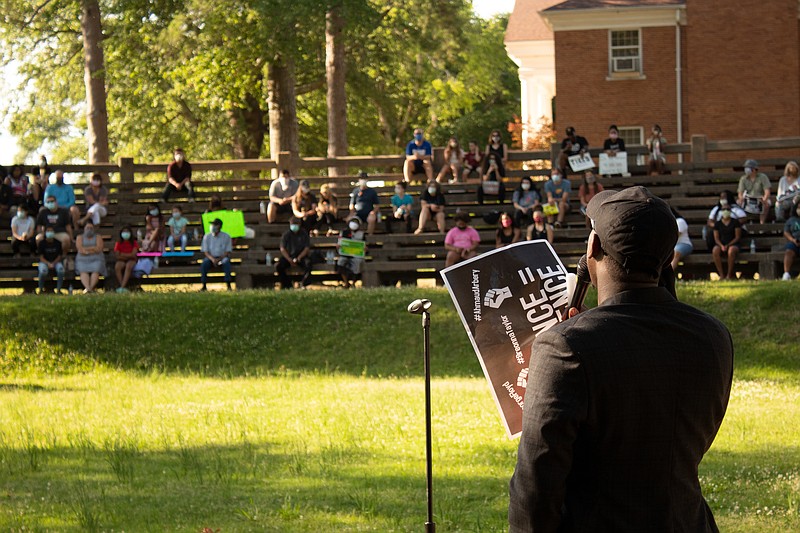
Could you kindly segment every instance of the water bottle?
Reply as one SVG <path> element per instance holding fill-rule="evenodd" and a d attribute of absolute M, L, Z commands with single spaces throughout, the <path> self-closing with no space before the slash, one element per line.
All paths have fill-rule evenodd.
<path fill-rule="evenodd" d="M 261 201 L 259 205 L 259 209 L 261 214 L 264 215 L 266 214 L 267 206 L 266 207 L 266 203 L 267 202 Z"/>
<path fill-rule="evenodd" d="M 193 237 L 195 241 L 198 241 L 200 238 L 199 234 L 199 230 L 196 226 L 193 231 Z"/>
<path fill-rule="evenodd" d="M 156 255 L 153 259 L 153 264 L 154 268 L 158 268 L 159 266 L 159 257 L 157 256 Z"/>
<path fill-rule="evenodd" d="M 333 264 L 334 260 L 334 253 L 332 250 L 328 250 L 326 254 L 326 263 L 331 264 Z"/>
<path fill-rule="evenodd" d="M 137 237 L 137 241 L 142 242 L 144 237 L 143 229 L 139 228 L 136 233 Z"/>
<path fill-rule="evenodd" d="M 73 294 L 73 285 L 70 283 L 68 286 L 68 294 L 71 295 Z"/>
<path fill-rule="evenodd" d="M 756 245 L 754 239 L 751 239 L 750 246 L 750 253 L 755 254 L 756 252 Z"/>
<path fill-rule="evenodd" d="M 267 252 L 265 257 L 265 261 L 267 266 L 271 266 L 273 264 L 273 260 L 272 255 L 270 252 Z"/>

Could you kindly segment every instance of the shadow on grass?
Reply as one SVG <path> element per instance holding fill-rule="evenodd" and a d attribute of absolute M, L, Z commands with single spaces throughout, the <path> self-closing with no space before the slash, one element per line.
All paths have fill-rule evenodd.
<path fill-rule="evenodd" d="M 117 529 L 135 531 L 166 530 L 199 531 L 206 527 L 214 531 L 343 531 L 354 530 L 407 531 L 418 529 L 425 523 L 426 498 L 423 462 L 385 454 L 331 448 L 314 454 L 298 449 L 277 453 L 264 446 L 243 445 L 226 447 L 182 447 L 163 452 L 145 452 L 93 447 L 81 449 L 59 447 L 42 450 L 38 468 L 31 469 L 27 450 L 2 450 L 4 472 L 0 479 L 6 513 L 0 512 L 0 526 L 3 530 L 26 528 L 35 530 L 55 525 L 58 530 L 77 531 Z M 506 528 L 507 478 L 466 474 L 458 477 L 436 476 L 433 482 L 437 524 L 449 531 L 502 531 Z"/>
<path fill-rule="evenodd" d="M 181 445 L 166 451 L 146 452 L 123 446 L 56 447 L 41 450 L 36 469 L 31 466 L 29 450 L 0 449 L 3 472 L 0 481 L 6 511 L 0 513 L 0 528 L 9 529 L 55 527 L 59 530 L 170 530 L 199 531 L 205 527 L 227 531 L 341 531 L 371 529 L 383 531 L 420 531 L 425 520 L 426 499 L 423 459 L 351 448 L 333 446 L 311 453 L 302 445 L 277 447 L 248 443 L 223 447 Z M 792 530 L 800 524 L 796 506 L 800 450 L 796 446 L 742 453 L 709 452 L 701 468 L 703 491 L 719 522 L 732 522 L 745 513 L 759 525 L 756 509 L 768 509 Z M 460 451 L 434 462 L 435 521 L 445 531 L 506 531 L 507 484 L 514 460 L 503 445 L 470 446 L 468 457 L 460 457 Z M 484 472 L 445 475 L 440 472 Z M 774 531 L 770 526 L 753 530 Z"/>

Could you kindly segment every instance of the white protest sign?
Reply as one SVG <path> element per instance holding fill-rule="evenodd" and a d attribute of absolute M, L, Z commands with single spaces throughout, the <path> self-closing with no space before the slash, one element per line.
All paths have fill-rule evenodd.
<path fill-rule="evenodd" d="M 628 167 L 627 152 L 619 152 L 614 156 L 610 156 L 604 153 L 599 154 L 599 174 L 604 175 L 623 175 L 628 174 Z"/>
<path fill-rule="evenodd" d="M 525 392 L 527 387 L 531 346 L 537 335 L 558 323 L 562 312 L 568 303 L 567 271 L 547 240 L 537 240 L 518 243 L 494 250 L 442 270 L 441 275 L 454 303 L 487 379 L 509 439 L 520 434 L 522 429 L 522 414 Z"/>
<path fill-rule="evenodd" d="M 574 172 L 581 172 L 596 167 L 591 157 L 588 153 L 571 156 L 568 159 L 570 166 Z"/>

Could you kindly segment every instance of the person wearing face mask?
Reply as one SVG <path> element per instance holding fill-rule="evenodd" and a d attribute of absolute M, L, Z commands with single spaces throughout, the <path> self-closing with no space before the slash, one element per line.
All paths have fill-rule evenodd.
<path fill-rule="evenodd" d="M 445 238 L 445 250 L 447 251 L 445 267 L 451 266 L 459 262 L 475 257 L 477 254 L 477 249 L 480 244 L 480 236 L 476 230 L 468 224 L 470 220 L 468 213 L 457 213 L 454 218 L 456 226 L 450 229 Z"/>
<path fill-rule="evenodd" d="M 413 175 L 425 173 L 427 180 L 433 179 L 432 155 L 432 146 L 424 137 L 424 131 L 420 128 L 414 129 L 414 138 L 407 144 L 405 154 L 406 156 L 403 169 L 404 180 L 410 182 Z"/>
<path fill-rule="evenodd" d="M 586 153 L 589 149 L 589 144 L 585 137 L 577 135 L 574 127 L 568 127 L 566 130 L 566 136 L 562 141 L 558 161 L 558 167 L 562 174 L 566 175 L 570 168 L 568 161 L 569 157 Z"/>
<path fill-rule="evenodd" d="M 646 144 L 649 152 L 648 165 L 648 171 L 650 175 L 660 175 L 665 173 L 666 169 L 666 161 L 665 150 L 667 143 L 662 133 L 660 126 L 656 124 L 651 131 L 651 136 L 647 139 Z"/>
<path fill-rule="evenodd" d="M 608 133 L 609 137 L 604 141 L 603 150 L 610 157 L 615 157 L 617 153 L 626 151 L 624 140 L 619 135 L 619 131 L 616 125 L 611 125 L 608 129 Z"/>
<path fill-rule="evenodd" d="M 303 269 L 303 276 L 301 282 L 301 287 L 304 288 L 310 284 L 310 280 L 312 265 L 310 254 L 311 250 L 311 246 L 309 234 L 301 227 L 301 220 L 294 216 L 290 219 L 289 230 L 284 233 L 281 239 L 280 250 L 281 256 L 276 267 L 282 289 L 286 290 L 293 288 L 291 277 L 288 272 L 291 267 L 297 266 Z"/>
<path fill-rule="evenodd" d="M 292 178 L 288 169 L 283 169 L 279 178 L 271 183 L 269 191 L 269 203 L 267 209 L 267 220 L 269 224 L 274 223 L 277 219 L 278 214 L 292 214 L 292 199 L 300 187 L 296 179 Z"/>
<path fill-rule="evenodd" d="M 28 215 L 28 208 L 24 205 L 19 205 L 16 209 L 16 215 L 11 219 L 12 242 L 12 251 L 15 258 L 20 258 L 21 246 L 28 246 L 29 255 L 35 254 L 36 249 L 36 242 L 35 238 L 36 222 L 32 217 Z"/>
<path fill-rule="evenodd" d="M 451 137 L 447 145 L 444 150 L 444 163 L 437 177 L 438 182 L 443 183 L 448 173 L 451 174 L 450 183 L 458 183 L 461 170 L 461 164 L 464 157 L 464 153 L 456 137 Z"/>
<path fill-rule="evenodd" d="M 70 252 L 73 240 L 73 228 L 69 211 L 59 206 L 55 197 L 51 195 L 45 197 L 45 204 L 37 216 L 37 243 L 41 242 L 45 237 L 44 233 L 47 226 L 54 227 L 55 237 L 61 244 L 64 256 Z"/>
<path fill-rule="evenodd" d="M 306 231 L 310 231 L 315 227 L 317 220 L 317 201 L 316 197 L 311 191 L 309 181 L 304 179 L 300 183 L 300 185 L 292 200 L 292 207 L 293 215 L 301 220 L 301 225 Z"/>
<path fill-rule="evenodd" d="M 713 232 L 715 245 L 712 250 L 712 254 L 714 261 L 720 280 L 731 279 L 735 279 L 735 264 L 739 251 L 739 245 L 741 241 L 742 233 L 739 221 L 731 217 L 731 213 L 730 209 L 722 209 L 721 214 L 721 218 L 716 224 Z M 723 257 L 727 259 L 728 264 L 727 273 L 723 268 Z"/>
<path fill-rule="evenodd" d="M 39 294 L 44 293 L 44 285 L 48 276 L 51 271 L 55 271 L 57 278 L 57 282 L 56 293 L 60 295 L 64 279 L 65 269 L 63 262 L 64 255 L 61 242 L 55 238 L 56 232 L 52 226 L 47 226 L 43 232 L 43 238 L 38 244 L 39 261 L 38 266 L 38 282 Z"/>
<path fill-rule="evenodd" d="M 102 176 L 96 172 L 91 178 L 90 185 L 84 189 L 84 203 L 88 208 L 85 216 L 77 222 L 81 227 L 90 218 L 95 225 L 100 224 L 102 217 L 107 216 L 108 197 L 109 191 L 102 183 Z"/>
<path fill-rule="evenodd" d="M 501 134 L 499 130 L 492 130 L 489 136 L 487 145 L 485 149 L 484 158 L 484 174 L 488 173 L 490 169 L 490 155 L 494 161 L 497 173 L 499 177 L 503 178 L 506 174 L 505 166 L 507 162 L 508 154 L 508 150 L 507 146 L 502 140 Z"/>
<path fill-rule="evenodd" d="M 556 228 L 561 228 L 566 215 L 571 211 L 570 199 L 571 189 L 571 184 L 569 180 L 564 178 L 559 169 L 554 168 L 551 173 L 551 179 L 545 183 L 545 192 L 547 199 L 547 204 L 551 206 L 556 206 L 558 209 L 557 217 L 548 214 L 548 222 L 555 225 Z"/>
<path fill-rule="evenodd" d="M 745 174 L 741 176 L 738 186 L 738 203 L 749 215 L 753 216 L 758 215 L 761 224 L 766 223 L 769 213 L 771 202 L 770 198 L 771 194 L 771 184 L 767 175 L 759 172 L 757 160 L 748 159 L 744 166 Z"/>
<path fill-rule="evenodd" d="M 64 183 L 64 172 L 59 169 L 54 173 L 55 183 L 49 184 L 45 191 L 45 198 L 52 196 L 56 198 L 59 207 L 67 209 L 71 218 L 73 227 L 79 228 L 80 211 L 76 204 L 75 194 L 72 185 Z"/>
<path fill-rule="evenodd" d="M 32 191 L 33 199 L 35 204 L 41 206 L 44 199 L 44 192 L 49 182 L 49 177 L 52 172 L 46 157 L 43 153 L 39 159 L 39 163 L 34 167 L 31 168 L 31 173 L 33 177 L 32 186 Z"/>
<path fill-rule="evenodd" d="M 364 257 L 349 256 L 341 255 L 341 247 L 337 261 L 336 272 L 340 275 L 345 289 L 349 289 L 353 286 L 356 277 L 360 274 L 364 261 Z M 366 235 L 361 227 L 361 221 L 356 216 L 349 220 L 347 229 L 343 230 L 341 237 L 343 238 L 363 241 Z"/>
<path fill-rule="evenodd" d="M 585 215 L 585 222 L 586 228 L 591 228 L 591 222 L 588 216 L 586 216 L 586 208 L 590 200 L 599 192 L 604 190 L 603 186 L 597 180 L 596 175 L 590 170 L 584 171 L 584 176 L 581 184 L 579 188 L 580 211 Z"/>
<path fill-rule="evenodd" d="M 430 219 L 435 218 L 438 230 L 440 234 L 445 234 L 445 208 L 446 202 L 445 197 L 438 182 L 434 180 L 430 180 L 427 184 L 425 189 L 420 196 L 420 213 L 418 227 L 414 233 L 419 234 L 423 232 L 427 223 Z"/>
<path fill-rule="evenodd" d="M 619 135 L 619 131 L 616 125 L 611 125 L 608 129 L 608 138 L 604 141 L 603 150 L 608 157 L 616 157 L 618 153 L 626 151 L 624 140 Z M 618 174 L 612 176 L 619 176 Z"/>
<path fill-rule="evenodd" d="M 514 218 L 515 225 L 518 227 L 527 227 L 532 221 L 532 217 L 534 208 L 542 203 L 538 192 L 534 186 L 531 178 L 526 176 L 522 178 L 519 185 L 513 194 L 512 199 L 513 205 L 515 209 Z"/>
<path fill-rule="evenodd" d="M 400 181 L 395 184 L 394 194 L 390 201 L 392 208 L 391 213 L 385 217 L 385 225 L 387 233 L 392 233 L 393 229 L 392 226 L 394 222 L 404 221 L 407 233 L 411 232 L 413 212 L 412 210 L 413 204 L 413 198 L 406 191 L 407 185 L 405 181 Z"/>
<path fill-rule="evenodd" d="M 792 280 L 791 271 L 794 260 L 800 250 L 800 205 L 795 205 L 795 210 L 793 215 L 788 219 L 784 225 L 783 234 L 787 242 L 785 246 L 785 250 L 783 262 L 784 266 L 784 272 L 782 278 L 783 282 Z"/>
<path fill-rule="evenodd" d="M 360 172 L 359 177 L 358 185 L 352 192 L 349 207 L 350 210 L 349 217 L 357 216 L 362 222 L 367 224 L 367 232 L 370 236 L 374 233 L 375 225 L 379 218 L 379 200 L 377 192 L 367 185 L 368 177 L 367 172 Z"/>
<path fill-rule="evenodd" d="M 164 218 L 157 204 L 152 203 L 148 205 L 148 211 L 145 217 L 145 234 L 142 241 L 141 252 L 152 253 L 163 252 L 166 238 L 166 228 Z"/>
<path fill-rule="evenodd" d="M 519 227 L 515 224 L 513 219 L 509 213 L 504 212 L 500 214 L 499 222 L 499 226 L 496 231 L 495 248 L 501 248 L 514 243 L 519 242 L 521 232 Z"/>
<path fill-rule="evenodd" d="M 137 254 L 139 250 L 139 244 L 135 239 L 130 226 L 124 226 L 119 233 L 119 240 L 115 243 L 114 250 L 114 254 L 116 259 L 115 266 L 115 273 L 118 286 L 115 292 L 123 293 L 128 291 L 127 287 L 137 261 Z"/>
<path fill-rule="evenodd" d="M 540 205 L 533 212 L 533 223 L 528 227 L 526 235 L 526 240 L 546 240 L 552 244 L 554 241 L 554 230 L 552 225 L 546 222 L 546 218 Z"/>
<path fill-rule="evenodd" d="M 495 154 L 490 154 L 487 159 L 488 163 L 487 169 L 481 179 L 481 183 L 477 189 L 477 200 L 479 204 L 483 204 L 485 195 L 496 195 L 499 203 L 503 203 L 505 199 L 505 190 L 503 180 L 504 172 L 501 171 L 501 164 Z"/>
<path fill-rule="evenodd" d="M 223 222 L 219 219 L 214 219 L 210 226 L 210 232 L 204 235 L 201 246 L 201 251 L 205 256 L 201 266 L 201 287 L 200 291 L 207 291 L 207 277 L 210 270 L 214 268 L 222 268 L 224 273 L 224 278 L 228 291 L 232 291 L 232 265 L 230 259 L 232 251 L 232 240 L 229 234 L 222 231 Z"/>
<path fill-rule="evenodd" d="M 106 263 L 104 253 L 104 244 L 102 235 L 98 234 L 94 225 L 91 221 L 87 221 L 84 227 L 83 233 L 77 237 L 76 244 L 76 248 L 77 252 L 75 260 L 75 270 L 79 274 L 81 282 L 84 287 L 83 294 L 94 293 L 99 280 L 101 275 L 106 276 Z"/>
<path fill-rule="evenodd" d="M 735 196 L 731 191 L 725 190 L 720 193 L 720 197 L 718 202 L 711 210 L 707 218 L 707 223 L 703 230 L 703 237 L 707 245 L 707 249 L 711 251 L 715 245 L 713 231 L 716 224 L 722 217 L 722 211 L 726 209 L 731 210 L 731 217 L 738 220 L 741 226 L 743 239 L 747 234 L 747 226 L 746 228 L 747 215 L 743 209 L 735 203 Z"/>
<path fill-rule="evenodd" d="M 167 171 L 167 182 L 162 194 L 162 201 L 166 203 L 172 194 L 186 192 L 189 203 L 194 202 L 194 192 L 191 180 L 192 176 L 192 165 L 186 160 L 183 148 L 175 148 L 173 152 L 173 161 L 168 164 Z"/>
<path fill-rule="evenodd" d="M 170 229 L 170 233 L 167 239 L 167 246 L 172 252 L 176 252 L 176 246 L 180 243 L 180 252 L 185 252 L 189 237 L 187 230 L 189 222 L 183 215 L 182 208 L 178 205 L 174 205 L 172 209 L 172 215 L 166 224 Z"/>

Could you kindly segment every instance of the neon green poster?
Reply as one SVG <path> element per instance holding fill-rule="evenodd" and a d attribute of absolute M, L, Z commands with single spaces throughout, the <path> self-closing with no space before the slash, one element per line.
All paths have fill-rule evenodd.
<path fill-rule="evenodd" d="M 243 212 L 236 210 L 221 210 L 204 213 L 202 219 L 204 233 L 209 233 L 210 229 L 210 225 L 212 221 L 218 218 L 223 222 L 222 231 L 226 232 L 232 238 L 241 238 L 245 236 L 245 224 Z"/>

